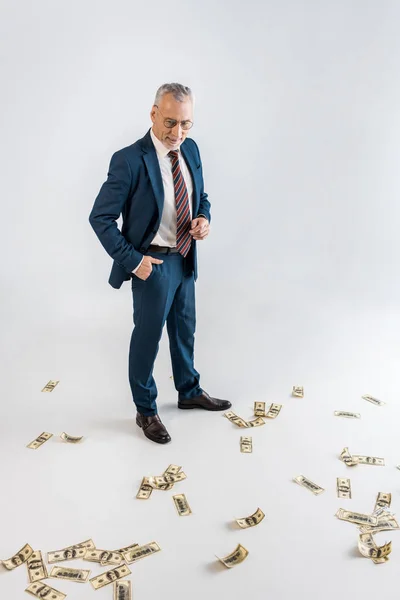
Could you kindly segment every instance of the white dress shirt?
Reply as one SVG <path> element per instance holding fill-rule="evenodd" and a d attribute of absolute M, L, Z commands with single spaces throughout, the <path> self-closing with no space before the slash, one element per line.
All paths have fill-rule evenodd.
<path fill-rule="evenodd" d="M 176 205 L 174 185 L 172 173 L 172 161 L 168 154 L 170 150 L 159 140 L 151 128 L 150 133 L 157 155 L 161 172 L 164 191 L 164 205 L 159 228 L 151 243 L 156 245 L 172 247 L 176 247 Z M 180 168 L 186 185 L 189 201 L 190 219 L 192 219 L 193 193 L 193 186 L 191 174 L 179 149 L 178 154 Z M 132 272 L 134 274 L 143 262 L 143 257 L 141 261 Z"/>

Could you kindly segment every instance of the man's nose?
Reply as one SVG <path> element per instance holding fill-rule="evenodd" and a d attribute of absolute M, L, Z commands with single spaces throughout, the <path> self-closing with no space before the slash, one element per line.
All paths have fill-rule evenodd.
<path fill-rule="evenodd" d="M 173 129 L 172 130 L 172 131 L 175 136 L 175 137 L 180 139 L 182 136 L 182 131 L 183 131 L 180 123 L 177 123 Z"/>

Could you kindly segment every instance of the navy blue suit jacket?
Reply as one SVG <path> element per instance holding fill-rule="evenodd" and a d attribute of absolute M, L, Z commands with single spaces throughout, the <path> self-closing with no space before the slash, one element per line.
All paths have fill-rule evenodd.
<path fill-rule="evenodd" d="M 164 191 L 161 172 L 155 147 L 152 141 L 149 129 L 145 136 L 131 145 L 115 152 L 111 158 L 107 179 L 100 188 L 89 217 L 89 221 L 101 243 L 113 260 L 113 264 L 108 282 L 114 288 L 119 289 L 123 282 L 131 279 L 131 272 L 137 267 L 159 228 L 163 209 Z M 187 164 L 193 179 L 193 219 L 201 213 L 211 222 L 210 204 L 205 193 L 199 149 L 195 141 L 187 137 L 179 148 Z M 195 281 L 197 278 L 197 261 L 196 240 L 192 239 L 192 248 L 188 256 L 192 262 Z M 121 232 L 116 222 L 122 213 Z"/>

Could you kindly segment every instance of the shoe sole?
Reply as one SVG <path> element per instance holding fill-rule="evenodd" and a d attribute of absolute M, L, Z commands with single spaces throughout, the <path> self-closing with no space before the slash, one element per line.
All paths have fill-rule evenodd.
<path fill-rule="evenodd" d="M 178 402 L 178 408 L 183 409 L 190 409 L 199 408 L 204 410 L 213 411 L 218 411 L 227 410 L 231 407 L 220 407 L 210 408 L 206 407 L 196 404 L 187 404 L 183 405 Z"/>
<path fill-rule="evenodd" d="M 171 437 L 163 439 L 159 439 L 155 438 L 150 435 L 146 434 L 147 433 L 143 430 L 144 435 L 153 442 L 163 444 L 167 443 L 171 441 Z M 142 428 L 142 426 L 137 420 L 136 423 L 139 427 L 140 428 Z"/>

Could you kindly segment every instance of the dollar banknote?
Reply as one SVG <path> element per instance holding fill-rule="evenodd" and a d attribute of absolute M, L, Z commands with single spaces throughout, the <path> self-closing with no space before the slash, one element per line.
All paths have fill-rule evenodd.
<path fill-rule="evenodd" d="M 163 491 L 167 491 L 173 488 L 174 484 L 173 482 L 171 483 L 157 483 L 155 480 L 155 476 L 147 477 L 149 485 L 151 485 L 154 489 Z M 158 477 L 162 477 L 164 479 L 160 479 L 157 481 L 165 481 L 164 476 L 164 475 L 160 476 L 156 476 Z"/>
<path fill-rule="evenodd" d="M 179 495 L 174 495 L 173 498 L 179 516 L 187 516 L 191 514 L 192 514 L 192 512 L 189 505 L 187 500 L 185 494 L 177 494 Z"/>
<path fill-rule="evenodd" d="M 352 456 L 357 462 L 357 464 L 362 464 L 380 466 L 385 466 L 385 462 L 384 458 L 373 457 L 357 455 Z"/>
<path fill-rule="evenodd" d="M 337 497 L 340 498 L 351 499 L 351 486 L 350 479 L 348 478 L 342 478 L 338 477 L 337 480 Z"/>
<path fill-rule="evenodd" d="M 41 551 L 34 551 L 28 559 L 26 564 L 30 583 L 32 583 L 48 578 L 47 568 L 43 560 Z"/>
<path fill-rule="evenodd" d="M 351 511 L 340 508 L 335 515 L 338 519 L 349 522 L 364 525 L 376 525 L 378 522 L 378 518 L 373 515 L 364 514 Z"/>
<path fill-rule="evenodd" d="M 270 419 L 272 419 L 276 418 L 279 414 L 281 410 L 282 406 L 281 404 L 272 403 L 268 410 L 267 414 L 265 416 Z"/>
<path fill-rule="evenodd" d="M 59 379 L 58 381 L 54 380 L 50 380 L 41 391 L 44 392 L 52 392 L 56 386 L 59 382 Z"/>
<path fill-rule="evenodd" d="M 246 436 L 241 436 L 240 441 L 240 449 L 242 453 L 252 453 L 252 437 Z"/>
<path fill-rule="evenodd" d="M 124 564 L 94 577 L 89 580 L 92 586 L 95 590 L 99 589 L 114 582 L 119 579 L 120 579 L 132 573 L 131 572 L 128 566 Z"/>
<path fill-rule="evenodd" d="M 249 553 L 247 549 L 246 549 L 240 544 L 238 544 L 235 550 L 230 554 L 222 558 L 217 556 L 218 560 L 227 568 L 231 568 L 238 564 L 242 563 L 247 557 Z"/>
<path fill-rule="evenodd" d="M 182 471 L 178 472 L 180 473 L 174 474 L 165 474 L 160 476 L 156 476 L 153 478 L 154 482 L 157 486 L 161 486 L 170 484 L 174 484 L 178 482 L 182 481 L 187 478 L 186 474 Z"/>
<path fill-rule="evenodd" d="M 164 472 L 163 475 L 176 475 L 181 471 L 182 467 L 177 465 L 171 464 L 170 464 Z"/>
<path fill-rule="evenodd" d="M 378 523 L 374 526 L 360 526 L 358 530 L 362 533 L 374 533 L 372 534 L 378 533 L 384 531 L 399 530 L 400 528 L 398 521 L 395 517 L 392 517 L 380 522 L 378 517 Z"/>
<path fill-rule="evenodd" d="M 116 552 L 98 549 L 87 549 L 85 554 L 83 557 L 84 560 L 99 563 L 104 562 L 111 565 L 119 565 L 124 561 L 123 555 Z"/>
<path fill-rule="evenodd" d="M 241 528 L 248 528 L 257 525 L 264 519 L 265 515 L 262 510 L 259 508 L 253 514 L 247 517 L 243 518 L 236 519 L 236 521 Z"/>
<path fill-rule="evenodd" d="M 149 477 L 143 477 L 140 487 L 137 493 L 136 498 L 141 499 L 149 499 L 151 495 L 153 490 L 153 486 Z"/>
<path fill-rule="evenodd" d="M 88 547 L 71 546 L 73 547 L 68 547 L 61 550 L 53 551 L 47 553 L 47 562 L 50 564 L 57 562 L 65 561 L 70 560 L 81 558 L 82 559 L 84 558 Z"/>
<path fill-rule="evenodd" d="M 362 398 L 378 406 L 380 406 L 386 404 L 386 403 L 376 398 L 369 395 L 363 395 Z"/>
<path fill-rule="evenodd" d="M 392 550 L 392 543 L 388 542 L 381 546 L 377 546 L 375 542 L 371 533 L 365 533 L 359 535 L 358 546 L 361 554 L 366 557 L 371 558 L 375 563 L 385 562 Z"/>
<path fill-rule="evenodd" d="M 374 511 L 378 509 L 379 508 L 389 508 L 391 504 L 391 501 L 392 497 L 391 493 L 385 493 L 379 492 L 375 503 Z"/>
<path fill-rule="evenodd" d="M 126 553 L 139 546 L 139 544 L 135 543 L 126 547 L 118 549 L 112 551 L 121 555 L 125 555 L 123 554 Z M 112 563 L 107 563 L 109 562 L 103 560 L 100 562 L 101 566 L 105 566 L 112 565 Z"/>
<path fill-rule="evenodd" d="M 41 582 L 36 582 L 29 585 L 25 590 L 27 592 L 36 597 L 41 599 L 45 598 L 51 600 L 62 600 L 66 598 L 66 594 L 64 594 L 53 588 Z"/>
<path fill-rule="evenodd" d="M 266 403 L 264 402 L 254 402 L 254 416 L 258 417 L 262 417 L 266 416 L 265 413 Z"/>
<path fill-rule="evenodd" d="M 256 427 L 261 426 L 265 424 L 265 422 L 262 417 L 257 417 L 256 419 L 249 421 L 246 422 L 246 427 Z"/>
<path fill-rule="evenodd" d="M 52 437 L 53 435 L 52 433 L 44 432 L 41 434 L 34 440 L 27 445 L 27 448 L 33 449 L 37 449 L 38 448 Z"/>
<path fill-rule="evenodd" d="M 248 426 L 246 421 L 240 417 L 238 416 L 233 412 L 229 411 L 227 412 L 222 415 L 239 427 L 242 428 L 247 428 Z"/>
<path fill-rule="evenodd" d="M 318 495 L 325 491 L 325 489 L 314 483 L 313 482 L 302 475 L 301 475 L 294 477 L 294 481 L 303 487 L 304 487 L 313 493 L 314 495 Z"/>
<path fill-rule="evenodd" d="M 296 397 L 304 397 L 304 390 L 303 386 L 293 386 L 292 391 L 292 395 Z"/>
<path fill-rule="evenodd" d="M 53 578 L 69 580 L 71 581 L 85 583 L 88 579 L 90 574 L 90 570 L 77 569 L 66 567 L 54 566 L 50 573 L 50 577 Z"/>
<path fill-rule="evenodd" d="M 151 543 L 137 547 L 126 553 L 123 553 L 124 558 L 129 564 L 151 555 L 162 550 L 156 542 L 151 542 Z"/>
<path fill-rule="evenodd" d="M 62 432 L 60 436 L 60 438 L 64 441 L 68 443 L 79 443 L 83 438 L 83 436 L 77 437 L 72 436 L 64 432 Z"/>
<path fill-rule="evenodd" d="M 26 545 L 22 548 L 10 558 L 2 561 L 3 566 L 8 570 L 12 570 L 17 567 L 27 562 L 27 560 L 31 557 L 34 552 L 32 548 L 29 544 L 24 544 Z"/>
<path fill-rule="evenodd" d="M 334 411 L 334 415 L 348 418 L 357 419 L 361 418 L 361 414 L 359 413 L 343 411 Z"/>
<path fill-rule="evenodd" d="M 114 582 L 114 600 L 132 600 L 132 596 L 131 581 L 126 580 L 122 580 Z"/>
<path fill-rule="evenodd" d="M 340 458 L 346 465 L 347 466 L 351 467 L 352 466 L 356 466 L 358 463 L 357 459 L 349 453 L 348 447 L 345 447 L 342 451 L 340 457 Z"/>

